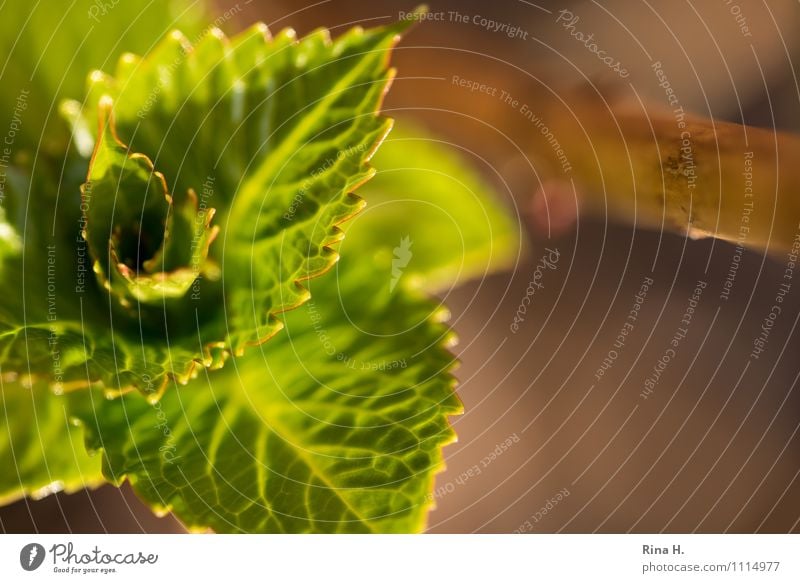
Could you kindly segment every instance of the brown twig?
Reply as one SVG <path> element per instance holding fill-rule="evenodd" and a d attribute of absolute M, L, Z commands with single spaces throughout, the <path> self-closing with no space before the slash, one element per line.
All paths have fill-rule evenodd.
<path fill-rule="evenodd" d="M 800 138 L 784 133 L 690 116 L 679 109 L 670 112 L 648 111 L 642 107 L 621 109 L 579 99 L 549 104 L 540 115 L 549 133 L 541 128 L 532 136 L 532 149 L 539 162 L 543 162 L 549 176 L 557 175 L 574 182 L 582 209 L 591 213 L 606 213 L 620 220 L 644 227 L 669 229 L 691 236 L 713 236 L 749 247 L 777 251 L 789 249 L 800 235 Z M 563 150 L 560 161 L 549 132 Z"/>

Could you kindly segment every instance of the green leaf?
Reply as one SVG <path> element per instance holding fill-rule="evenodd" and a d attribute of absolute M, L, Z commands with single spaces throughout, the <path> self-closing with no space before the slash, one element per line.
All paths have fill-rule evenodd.
<path fill-rule="evenodd" d="M 34 3 L 0 2 L 0 51 L 5 61 L 0 73 L 0 126 L 4 128 L 4 147 L 0 155 L 0 207 L 16 237 L 4 239 L 13 249 L 0 250 L 0 368 L 4 373 L 14 372 L 50 381 L 56 390 L 105 378 L 112 388 L 129 384 L 129 365 L 138 375 L 162 355 L 149 346 L 137 351 L 140 341 L 111 335 L 110 312 L 98 286 L 89 286 L 79 293 L 87 265 L 82 261 L 85 244 L 80 243 L 80 184 L 85 179 L 88 162 L 68 153 L 68 131 L 57 113 L 60 97 L 81 91 L 87 71 L 116 59 L 124 49 L 145 51 L 168 30 L 177 25 L 196 37 L 206 14 L 202 1 L 192 0 L 104 3 L 82 0 L 65 3 L 54 0 L 40 0 Z M 64 357 L 58 374 L 53 370 L 50 341 L 55 337 Z"/>
<path fill-rule="evenodd" d="M 57 108 L 60 98 L 80 93 L 88 71 L 113 63 L 124 50 L 142 52 L 150 51 L 153 42 L 174 28 L 179 27 L 192 36 L 199 34 L 208 14 L 203 0 L 161 0 L 104 2 L 95 0 L 37 0 L 36 2 L 8 1 L 0 3 L 0 52 L 3 62 L 0 73 L 3 90 L 0 94 L 0 126 L 4 133 L 13 125 L 14 129 L 11 159 L 22 163 L 46 152 L 62 158 L 67 136 L 58 117 Z"/>
<path fill-rule="evenodd" d="M 67 102 L 62 109 L 71 118 L 79 148 L 94 144 L 101 113 L 100 103 L 111 99 L 123 139 L 137 136 L 127 155 L 139 165 L 139 173 L 110 173 L 101 184 L 102 202 L 95 196 L 92 207 L 106 217 L 90 230 L 77 186 L 82 166 L 71 157 L 65 162 L 45 158 L 26 172 L 17 172 L 13 223 L 24 242 L 24 252 L 2 260 L 0 323 L 0 363 L 4 370 L 30 373 L 50 380 L 58 389 L 99 383 L 112 392 L 136 386 L 155 399 L 166 385 L 168 375 L 183 383 L 198 373 L 199 366 L 219 368 L 230 352 L 241 353 L 246 345 L 263 341 L 282 327 L 275 314 L 303 302 L 309 294 L 299 283 L 328 269 L 338 257 L 329 247 L 341 237 L 336 225 L 361 207 L 359 199 L 347 193 L 372 173 L 366 162 L 390 123 L 374 114 L 391 75 L 385 62 L 401 26 L 364 31 L 356 29 L 332 44 L 323 31 L 297 43 L 289 30 L 270 40 L 260 25 L 229 41 L 213 27 L 190 49 L 181 34 L 173 34 L 144 59 L 123 55 L 115 79 L 92 73 L 87 103 Z M 154 160 L 176 205 L 169 224 L 158 220 L 141 229 L 141 212 L 159 197 L 141 197 L 146 156 Z M 225 238 L 213 247 L 207 261 L 195 261 L 212 236 L 204 227 L 198 243 L 191 220 L 204 213 L 210 217 L 212 204 L 219 212 L 214 222 L 225 229 Z M 62 373 L 57 379 L 48 363 L 48 338 L 55 333 L 66 356 Z M 143 234 L 163 241 L 148 258 L 139 253 Z M 192 190 L 198 194 L 197 209 L 192 203 Z M 124 177 L 123 183 L 112 185 L 112 179 Z M 293 216 L 283 219 L 294 203 Z M 88 182 L 98 178 L 97 166 Z M 108 241 L 101 241 L 106 226 Z"/>
<path fill-rule="evenodd" d="M 443 308 L 405 289 L 390 293 L 368 263 L 355 264 L 344 258 L 345 265 L 312 283 L 313 301 L 286 315 L 286 330 L 262 352 L 255 351 L 178 389 L 168 391 L 158 403 L 151 405 L 135 393 L 109 402 L 96 393 L 71 395 L 72 411 L 87 429 L 87 447 L 104 452 L 104 474 L 116 484 L 128 477 L 138 494 L 158 511 L 172 510 L 190 529 L 211 528 L 219 532 L 413 532 L 424 527 L 434 473 L 442 467 L 441 447 L 454 439 L 447 417 L 460 411 L 460 404 L 453 392 L 452 357 L 445 348 L 453 336 L 442 323 Z"/>
<path fill-rule="evenodd" d="M 3 229 L 12 232 L 11 238 L 16 241 L 13 252 L 0 254 L 0 371 L 48 380 L 59 387 L 73 376 L 79 378 L 85 374 L 84 346 L 108 336 L 108 332 L 100 332 L 97 339 L 84 340 L 82 333 L 82 304 L 73 292 L 78 274 L 75 259 L 75 239 L 78 235 L 78 200 L 57 206 L 59 187 L 54 181 L 56 163 L 44 157 L 37 165 L 37 171 L 30 175 L 15 169 L 7 186 L 13 186 L 12 201 L 21 193 L 37 192 L 38 204 L 34 212 L 27 204 L 11 204 Z M 55 341 L 64 355 L 58 374 L 53 370 L 51 354 Z M 80 182 L 66 171 L 63 182 L 77 186 Z M 56 223 L 55 216 L 63 217 L 63 221 Z M 91 275 L 91 266 L 86 264 L 85 268 Z M 35 216 L 28 219 L 28 212 Z"/>
<path fill-rule="evenodd" d="M 76 150 L 66 159 L 47 157 L 14 167 L 6 239 L 0 238 L 0 376 L 4 398 L 24 384 L 7 399 L 18 423 L 8 425 L 15 452 L 42 433 L 44 442 L 64 445 L 46 463 L 31 453 L 27 477 L 8 486 L 6 496 L 42 489 L 58 478 L 70 489 L 99 479 L 96 463 L 103 457 L 103 474 L 115 484 L 129 478 L 140 496 L 157 510 L 173 510 L 190 528 L 234 532 L 406 532 L 423 528 L 435 474 L 442 464 L 441 447 L 455 438 L 446 418 L 461 411 L 452 379 L 451 333 L 442 323 L 445 311 L 408 282 L 420 280 L 428 290 L 505 264 L 516 241 L 489 199 L 487 187 L 470 174 L 464 182 L 480 204 L 464 204 L 446 181 L 388 181 L 375 201 L 392 205 L 416 188 L 415 196 L 456 216 L 455 224 L 468 233 L 457 263 L 451 252 L 452 233 L 431 237 L 444 213 L 372 213 L 351 230 L 352 257 L 332 271 L 337 256 L 330 246 L 343 237 L 337 226 L 364 205 L 349 193 L 374 173 L 367 163 L 391 124 L 375 114 L 392 75 L 385 61 L 404 24 L 366 31 L 356 29 L 334 42 L 321 30 L 298 42 L 288 30 L 271 39 L 261 25 L 229 40 L 214 28 L 192 39 L 175 32 L 144 58 L 123 54 L 113 76 L 91 73 L 86 100 L 65 102 L 61 111 L 71 123 Z M 458 177 L 464 170 L 462 161 L 428 146 L 413 166 Z M 85 429 L 88 447 L 103 454 L 88 459 L 67 455 L 75 429 L 65 423 L 57 436 L 65 404 Z M 152 399 L 131 392 L 109 400 L 108 394 L 135 384 Z M 31 429 L 30 418 L 43 419 L 28 441 L 10 432 Z M 243 349 L 278 333 L 269 345 L 242 355 Z M 13 401 L 37 393 L 27 409 Z M 398 155 L 387 159 L 394 170 L 405 167 Z M 214 225 L 225 235 L 210 247 Z M 45 380 L 65 396 L 47 395 Z M 381 236 L 358 234 L 365 224 Z M 217 371 L 231 352 L 236 355 L 228 367 Z M 110 132 L 113 112 L 119 139 Z M 483 223 L 475 214 L 488 206 Z"/>
<path fill-rule="evenodd" d="M 37 498 L 62 490 L 70 492 L 89 487 L 94 487 L 104 482 L 100 466 L 100 456 L 91 457 L 86 453 L 79 428 L 69 422 L 66 407 L 66 398 L 51 395 L 45 383 L 24 383 L 13 374 L 0 375 L 0 459 L 3 465 L 0 475 L 0 504 L 4 504 L 26 495 Z"/>
<path fill-rule="evenodd" d="M 198 277 L 218 277 L 218 268 L 207 260 L 209 248 L 219 229 L 210 227 L 215 209 L 199 210 L 197 197 L 194 191 L 169 195 L 163 174 L 156 172 L 149 158 L 140 154 L 130 154 L 114 133 L 113 121 L 108 110 L 104 110 L 101 124 L 103 130 L 94 152 L 89 172 L 89 179 L 83 189 L 83 217 L 85 226 L 82 234 L 95 258 L 94 270 L 101 285 L 116 294 L 123 307 L 130 307 L 132 301 L 159 303 L 167 298 L 182 297 Z"/>
<path fill-rule="evenodd" d="M 379 173 L 360 192 L 368 203 L 368 208 L 345 227 L 347 237 L 341 247 L 342 254 L 370 252 L 382 271 L 387 288 L 392 289 L 398 284 L 415 286 L 433 293 L 456 286 L 472 278 L 483 277 L 510 267 L 519 260 L 522 249 L 520 224 L 512 218 L 500 201 L 504 199 L 474 168 L 460 148 L 437 137 L 413 122 L 401 118 L 373 161 Z"/>
<path fill-rule="evenodd" d="M 105 367 L 92 367 L 104 384 L 113 387 L 160 385 L 167 374 L 185 382 L 198 372 L 196 364 L 220 367 L 229 354 L 242 354 L 246 346 L 259 344 L 277 333 L 283 324 L 275 315 L 306 302 L 310 294 L 301 283 L 328 270 L 339 257 L 330 247 L 342 237 L 337 225 L 361 209 L 361 200 L 349 193 L 374 174 L 367 161 L 392 124 L 376 114 L 393 73 L 387 66 L 388 54 L 407 22 L 369 30 L 353 29 L 333 43 L 323 29 L 298 42 L 290 29 L 272 38 L 261 24 L 231 39 L 212 28 L 193 45 L 180 33 L 172 33 L 146 58 L 122 55 L 114 77 L 92 72 L 85 103 L 67 102 L 61 108 L 72 124 L 80 149 L 98 139 L 88 128 L 105 126 L 91 121 L 104 118 L 103 107 L 112 107 L 118 137 L 141 167 L 133 173 L 112 172 L 103 183 L 106 210 L 96 238 L 86 229 L 95 266 L 99 260 L 100 285 L 109 284 L 111 307 L 84 320 L 93 339 L 113 328 L 109 345 L 114 359 L 125 363 L 123 376 Z M 171 297 L 135 279 L 151 275 L 142 261 L 117 261 L 104 250 L 132 249 L 134 255 L 141 255 L 142 233 L 159 242 L 165 222 L 159 218 L 144 230 L 138 216 L 160 200 L 141 193 L 165 191 L 158 180 L 147 176 L 146 156 L 163 176 L 169 193 L 199 192 L 201 209 L 213 204 L 223 236 L 209 251 L 209 262 L 220 266 L 219 278 L 199 277 L 190 283 L 170 281 Z"/>

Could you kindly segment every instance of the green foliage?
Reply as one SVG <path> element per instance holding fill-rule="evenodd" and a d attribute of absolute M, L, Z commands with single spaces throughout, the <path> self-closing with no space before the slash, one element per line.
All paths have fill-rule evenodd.
<path fill-rule="evenodd" d="M 124 318 L 139 320 L 149 332 L 146 343 L 154 352 L 146 363 L 128 353 L 131 339 L 109 339 L 125 362 L 136 362 L 119 385 L 161 383 L 168 373 L 185 383 L 197 371 L 195 363 L 219 367 L 229 353 L 241 354 L 248 345 L 258 345 L 283 327 L 276 314 L 299 305 L 310 297 L 301 282 L 325 272 L 339 256 L 329 247 L 342 237 L 337 225 L 361 209 L 361 201 L 349 193 L 373 174 L 366 161 L 390 127 L 390 121 L 375 115 L 392 73 L 387 66 L 387 54 L 405 24 L 368 30 L 354 29 L 333 43 L 323 30 L 297 42 L 289 29 L 272 38 L 261 24 L 229 40 L 217 29 L 209 29 L 193 46 L 181 33 L 172 33 L 145 58 L 122 55 L 113 78 L 96 72 L 89 75 L 87 103 L 67 102 L 62 108 L 74 127 L 79 147 L 96 141 L 96 135 L 82 133 L 107 108 L 113 110 L 116 134 L 132 154 L 126 163 L 139 168 L 112 172 L 99 184 L 102 194 L 92 193 L 92 205 L 105 196 L 108 221 L 116 211 L 111 231 L 102 220 L 98 234 L 87 240 L 100 262 L 99 283 L 110 288 L 118 306 L 117 327 L 125 330 Z M 192 278 L 191 264 L 163 280 L 159 290 L 146 263 L 159 263 L 153 251 L 164 238 L 166 216 L 152 217 L 156 204 L 162 203 L 167 188 L 175 199 L 197 191 L 204 205 L 215 205 L 215 223 L 225 234 L 225 242 L 210 248 L 210 260 L 221 267 L 220 276 Z M 90 183 L 111 164 L 122 170 L 124 153 L 120 146 L 104 147 L 114 136 L 96 142 Z M 106 258 L 102 231 L 134 240 L 133 253 L 139 259 L 120 268 L 119 245 L 112 242 L 111 258 Z M 145 221 L 121 213 L 116 198 L 131 199 L 136 191 L 149 193 L 143 203 L 130 202 L 130 210 L 141 213 Z M 99 378 L 107 385 L 121 381 L 99 371 Z M 141 263 L 145 273 L 125 277 Z M 115 149 L 120 160 L 112 163 L 105 160 Z M 189 238 L 183 246 L 206 248 Z M 165 179 L 153 174 L 148 157 Z M 132 311 L 131 297 L 140 301 Z"/>
<path fill-rule="evenodd" d="M 406 283 L 434 293 L 511 267 L 513 262 L 519 259 L 521 234 L 519 225 L 498 202 L 487 182 L 472 168 L 466 154 L 457 147 L 444 141 L 411 121 L 402 119 L 382 145 L 373 162 L 379 172 L 360 192 L 370 206 L 346 226 L 347 237 L 341 248 L 343 254 L 371 250 L 375 260 L 388 271 L 398 260 L 396 249 L 405 238 L 411 243 L 412 259 L 402 270 L 401 276 Z"/>
<path fill-rule="evenodd" d="M 35 2 L 9 1 L 0 3 L 0 53 L 3 57 L 2 78 L 3 90 L 0 94 L 0 127 L 5 132 L 17 113 L 19 118 L 19 129 L 14 141 L 14 157 L 16 162 L 23 165 L 30 163 L 31 154 L 38 150 L 40 155 L 46 152 L 59 157 L 63 156 L 63 143 L 67 138 L 66 129 L 58 118 L 59 99 L 77 95 L 82 90 L 86 74 L 93 69 L 108 67 L 125 51 L 144 53 L 150 51 L 156 41 L 176 27 L 191 35 L 197 35 L 207 23 L 207 13 L 201 0 L 159 0 L 98 2 L 94 0 L 40 0 Z M 19 108 L 21 95 L 24 99 L 23 109 Z"/>
<path fill-rule="evenodd" d="M 446 417 L 461 411 L 453 391 L 452 356 L 443 348 L 451 334 L 440 322 L 441 310 L 436 303 L 410 293 L 390 293 L 383 277 L 352 255 L 343 259 L 341 268 L 311 282 L 312 301 L 286 315 L 286 329 L 262 348 L 232 361 L 224 370 L 193 380 L 188 386 L 167 391 L 161 400 L 152 406 L 135 394 L 109 401 L 97 393 L 90 401 L 84 393 L 73 393 L 74 409 L 88 431 L 88 447 L 105 451 L 104 473 L 113 483 L 129 477 L 139 495 L 154 507 L 171 510 L 190 528 L 232 532 L 412 532 L 424 526 L 433 475 L 441 467 L 441 447 L 455 437 Z"/>
<path fill-rule="evenodd" d="M 208 256 L 209 247 L 219 229 L 209 226 L 214 215 L 213 209 L 200 212 L 197 196 L 193 190 L 170 195 L 164 176 L 154 170 L 152 163 L 144 154 L 130 154 L 114 133 L 109 102 L 102 110 L 101 127 L 103 128 L 92 159 L 87 183 L 83 187 L 83 236 L 95 261 L 95 272 L 101 285 L 114 294 L 122 306 L 129 307 L 135 302 L 156 304 L 169 298 L 183 298 L 197 278 L 215 276 L 218 269 L 209 265 Z"/>
<path fill-rule="evenodd" d="M 85 450 L 81 433 L 78 427 L 70 421 L 65 398 L 52 395 L 45 383 L 23 383 L 17 374 L 7 374 L 0 378 L 0 423 L 4 429 L 0 433 L 0 458 L 3 464 L 0 474 L 0 504 L 15 499 L 22 495 L 30 495 L 36 498 L 62 490 L 69 492 L 101 484 L 103 479 L 100 469 L 100 456 L 90 457 Z"/>
<path fill-rule="evenodd" d="M 441 447 L 454 437 L 447 418 L 461 409 L 453 391 L 451 334 L 442 322 L 447 310 L 423 294 L 508 265 L 518 245 L 514 228 L 492 198 L 490 189 L 450 150 L 410 125 L 379 158 L 385 170 L 367 194 L 375 209 L 351 223 L 342 264 L 332 246 L 344 237 L 338 226 L 365 206 L 352 192 L 375 173 L 368 163 L 392 123 L 376 113 L 393 74 L 388 53 L 408 23 L 348 32 L 333 42 L 323 29 L 297 41 L 290 29 L 271 36 L 262 24 L 230 38 L 214 27 L 201 30 L 184 10 L 187 34 L 172 32 L 155 45 L 165 28 L 154 12 L 120 2 L 87 30 L 71 12 L 56 24 L 52 14 L 6 5 L 0 31 L 20 30 L 19 45 L 42 59 L 39 68 L 14 48 L 3 80 L 16 87 L 34 67 L 36 87 L 26 105 L 25 127 L 4 172 L 0 224 L 0 370 L 4 430 L 0 432 L 0 456 L 6 467 L 0 493 L 5 501 L 56 485 L 70 490 L 96 484 L 102 477 L 117 485 L 128 478 L 142 498 L 156 510 L 171 510 L 191 528 L 231 532 L 408 532 L 423 528 L 434 475 L 441 466 Z M 84 99 L 60 102 L 73 147 L 51 119 L 54 104 L 64 95 L 79 96 L 75 66 L 88 81 Z M 54 28 L 53 42 L 74 52 L 68 64 L 30 27 Z M 79 448 L 71 418 L 82 425 L 91 457 Z M 107 54 L 119 55 L 113 76 L 90 69 L 109 66 Z M 417 204 L 415 211 L 392 212 L 394 205 Z"/>

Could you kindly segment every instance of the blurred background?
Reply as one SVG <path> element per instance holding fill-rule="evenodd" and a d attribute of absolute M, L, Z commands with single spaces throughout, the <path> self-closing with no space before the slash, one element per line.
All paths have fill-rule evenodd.
<path fill-rule="evenodd" d="M 580 216 L 560 229 L 547 229 L 532 201 L 547 175 L 532 154 L 542 137 L 535 125 L 498 96 L 503 92 L 536 110 L 536 95 L 567 96 L 577 91 L 665 105 L 665 94 L 650 64 L 660 60 L 684 109 L 704 117 L 800 132 L 800 96 L 794 59 L 798 57 L 800 4 L 792 0 L 766 2 L 634 0 L 600 2 L 430 1 L 430 11 L 445 16 L 418 25 L 398 47 L 393 61 L 399 72 L 384 107 L 389 116 L 416 120 L 457 149 L 493 184 L 526 233 L 525 247 L 513 269 L 442 293 L 462 342 L 455 349 L 462 362 L 458 375 L 466 414 L 453 420 L 460 440 L 446 449 L 447 469 L 438 476 L 429 532 L 800 532 L 800 390 L 800 341 L 795 330 L 800 312 L 800 290 L 791 289 L 764 353 L 756 360 L 749 357 L 783 276 L 787 256 L 744 251 L 728 300 L 719 298 L 736 250 L 729 244 L 616 225 L 604 215 Z M 125 486 L 19 502 L 0 510 L 0 525 L 5 532 L 180 532 L 182 526 L 171 517 L 155 518 Z M 415 5 L 396 1 L 219 0 L 217 12 L 231 16 L 221 27 L 230 33 L 261 19 L 274 30 L 290 26 L 302 34 L 324 25 L 335 35 L 356 24 L 370 26 L 395 20 Z M 686 334 L 645 399 L 642 394 L 679 327 L 699 280 L 706 283 Z M 517 334 L 508 328 L 547 248 L 559 251 L 557 266 L 546 270 Z M 624 79 L 570 32 L 593 33 L 593 42 L 625 67 Z M 498 90 L 472 92 L 452 82 L 455 75 Z M 564 27 L 563 9 L 578 17 L 572 29 Z M 633 323 L 621 347 L 616 339 L 627 322 Z M 627 318 L 634 305 L 641 306 L 634 322 Z M 494 31 L 488 21 L 509 25 Z"/>

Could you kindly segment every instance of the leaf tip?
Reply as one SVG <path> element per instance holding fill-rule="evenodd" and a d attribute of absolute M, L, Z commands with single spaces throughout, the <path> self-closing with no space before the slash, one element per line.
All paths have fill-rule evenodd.
<path fill-rule="evenodd" d="M 217 39 L 223 42 L 227 38 L 225 34 L 219 27 L 213 26 L 208 30 L 208 35 Z"/>
<path fill-rule="evenodd" d="M 191 43 L 184 33 L 177 29 L 174 29 L 169 34 L 168 39 L 178 44 L 184 48 L 191 48 Z"/>
<path fill-rule="evenodd" d="M 398 21 L 396 24 L 392 25 L 398 36 L 415 24 L 423 20 L 423 16 L 429 12 L 429 8 L 427 4 L 420 4 L 415 9 L 410 12 L 405 14 L 403 19 Z"/>
<path fill-rule="evenodd" d="M 130 52 L 126 52 L 121 55 L 119 59 L 119 63 L 126 66 L 135 65 L 140 60 L 138 56 Z"/>
<path fill-rule="evenodd" d="M 268 25 L 260 20 L 250 28 L 255 32 L 261 35 L 264 39 L 268 41 L 271 37 Z"/>
<path fill-rule="evenodd" d="M 107 75 L 100 70 L 94 70 L 89 73 L 88 79 L 91 84 L 102 82 L 107 79 Z"/>

